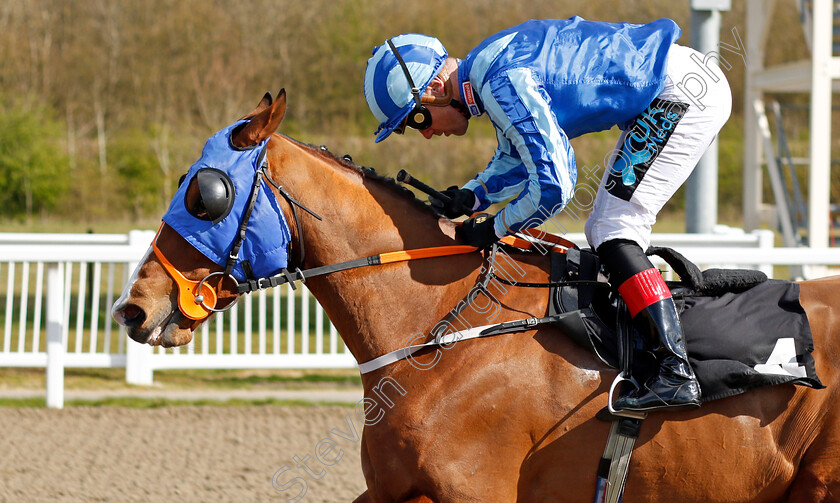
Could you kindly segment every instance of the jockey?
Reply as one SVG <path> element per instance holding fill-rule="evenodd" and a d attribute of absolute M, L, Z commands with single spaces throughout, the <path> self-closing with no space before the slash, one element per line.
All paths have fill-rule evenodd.
<path fill-rule="evenodd" d="M 729 116 L 732 96 L 723 73 L 695 50 L 674 44 L 682 32 L 675 22 L 664 18 L 645 25 L 593 22 L 575 16 L 567 20 L 532 20 L 490 36 L 462 60 L 449 57 L 439 39 L 419 34 L 402 34 L 375 48 L 365 70 L 364 95 L 379 124 L 376 142 L 411 126 L 428 139 L 438 135 L 465 135 L 471 118 L 486 114 L 494 124 L 499 145 L 486 168 L 461 188 L 452 187 L 444 192 L 452 202 L 432 201 L 447 217 L 453 218 L 508 201 L 494 217 L 474 217 L 463 222 L 460 232 L 466 243 L 485 248 L 503 236 L 538 225 L 562 210 L 573 196 L 578 174 L 570 138 L 618 126 L 622 132 L 603 176 L 585 230 L 590 245 L 596 251 L 632 315 L 637 331 L 649 337 L 660 365 L 658 374 L 615 401 L 614 409 L 641 411 L 664 407 L 695 407 L 700 405 L 700 388 L 687 359 L 683 333 L 673 299 L 665 282 L 645 254 L 657 214 L 687 177 Z"/>

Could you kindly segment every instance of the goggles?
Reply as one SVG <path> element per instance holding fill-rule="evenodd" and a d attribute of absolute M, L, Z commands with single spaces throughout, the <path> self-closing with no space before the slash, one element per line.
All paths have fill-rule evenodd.
<path fill-rule="evenodd" d="M 404 120 L 400 124 L 394 128 L 393 132 L 402 135 L 407 127 L 418 130 L 427 129 L 431 125 L 425 123 L 426 119 L 426 115 L 417 109 L 420 107 L 415 106 L 408 114 Z M 444 85 L 445 93 L 443 96 L 423 96 L 420 98 L 421 106 L 430 106 L 443 107 L 451 105 L 453 101 L 453 90 L 451 81 L 447 80 Z"/>
<path fill-rule="evenodd" d="M 401 68 L 411 89 L 411 93 L 414 101 L 414 106 L 400 125 L 394 128 L 393 131 L 398 134 L 403 134 L 406 126 L 419 130 L 427 129 L 431 126 L 432 118 L 427 106 L 445 106 L 449 105 L 453 98 L 452 85 L 448 79 L 445 83 L 445 95 L 440 97 L 428 96 L 421 96 L 419 90 L 415 84 L 407 66 L 404 60 L 396 46 L 391 39 L 387 39 L 387 43 L 391 49 Z"/>

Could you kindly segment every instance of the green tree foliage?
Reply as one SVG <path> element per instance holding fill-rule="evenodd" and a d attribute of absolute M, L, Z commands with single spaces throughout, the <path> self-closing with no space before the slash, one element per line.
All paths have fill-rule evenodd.
<path fill-rule="evenodd" d="M 55 120 L 49 107 L 32 99 L 0 99 L 0 174 L 0 204 L 6 217 L 32 217 L 36 212 L 51 210 L 66 191 L 69 172 L 67 159 L 60 144 L 63 131 L 61 125 Z"/>
<path fill-rule="evenodd" d="M 121 131 L 111 142 L 110 154 L 111 164 L 115 169 L 118 179 L 117 185 L 120 193 L 119 203 L 122 210 L 130 211 L 133 218 L 138 219 L 144 215 L 162 210 L 160 203 L 165 195 L 164 191 L 163 174 L 160 167 L 160 162 L 152 148 L 149 133 L 136 129 Z"/>

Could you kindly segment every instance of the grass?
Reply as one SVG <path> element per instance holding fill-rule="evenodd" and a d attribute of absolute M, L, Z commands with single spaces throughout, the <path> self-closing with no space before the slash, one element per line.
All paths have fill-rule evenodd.
<path fill-rule="evenodd" d="M 154 378 L 164 386 L 193 388 L 204 386 L 214 388 L 233 390 L 242 389 L 263 389 L 280 385 L 287 389 L 328 388 L 343 388 L 361 386 L 361 379 L 356 369 L 282 370 L 236 370 L 213 369 L 209 370 L 177 370 L 157 371 Z"/>
<path fill-rule="evenodd" d="M 154 389 L 165 390 L 253 390 L 286 389 L 349 389 L 361 386 L 361 379 L 356 369 L 278 370 L 253 370 L 201 369 L 199 370 L 157 370 L 154 375 Z M 65 390 L 124 390 L 129 393 L 139 388 L 125 383 L 125 368 L 66 368 L 65 373 Z M 44 390 L 46 384 L 44 368 L 36 368 L 0 367 L 0 389 Z"/>
<path fill-rule="evenodd" d="M 252 399 L 211 400 L 207 399 L 191 400 L 135 397 L 111 397 L 98 400 L 68 400 L 64 402 L 64 407 L 117 407 L 137 409 L 156 409 L 165 407 L 190 406 L 235 407 L 268 406 L 293 407 L 337 406 L 352 408 L 357 404 L 338 402 L 313 402 L 298 400 Z M 0 398 L 0 407 L 19 408 L 46 408 L 45 398 L 36 397 L 32 398 Z"/>
<path fill-rule="evenodd" d="M 125 382 L 125 369 L 119 368 L 96 369 L 84 368 L 66 368 L 65 373 L 65 392 L 101 392 L 113 395 L 99 398 L 77 399 L 65 399 L 65 407 L 118 407 L 138 409 L 155 409 L 163 407 L 192 406 L 235 407 L 266 406 L 300 407 L 327 406 L 352 407 L 356 404 L 342 402 L 277 399 L 269 397 L 247 398 L 246 392 L 261 392 L 287 390 L 361 390 L 361 378 L 356 369 L 282 370 L 159 370 L 155 372 L 153 387 L 132 386 Z M 26 391 L 45 391 L 45 368 L 0 368 L 0 395 L 3 390 Z M 167 398 L 163 396 L 142 396 L 138 391 L 169 392 L 230 392 L 243 391 L 244 398 L 217 399 L 209 398 Z M 46 408 L 45 395 L 32 397 L 0 397 L 0 407 L 19 408 Z"/>
<path fill-rule="evenodd" d="M 139 220 L 107 220 L 91 222 L 68 220 L 52 217 L 34 218 L 30 220 L 0 219 L 0 232 L 5 233 L 85 233 L 108 234 L 125 234 L 132 230 L 157 230 L 160 225 L 160 218 L 146 218 Z"/>
<path fill-rule="evenodd" d="M 189 406 L 239 407 L 262 406 L 306 407 L 317 406 L 333 406 L 352 407 L 356 405 L 342 402 L 295 400 L 284 400 L 267 397 L 219 399 L 207 398 L 197 398 L 191 399 L 141 396 L 137 391 L 184 392 L 219 392 L 289 390 L 350 390 L 361 389 L 361 379 L 356 369 L 281 370 L 159 370 L 155 372 L 153 387 L 141 387 L 125 383 L 125 369 L 119 368 L 106 369 L 66 368 L 65 373 L 65 392 L 79 391 L 121 393 L 125 395 L 86 399 L 68 399 L 64 401 L 65 407 L 119 407 L 139 409 L 154 409 L 164 407 Z M 0 395 L 3 390 L 28 391 L 45 391 L 45 368 L 0 368 Z M 0 397 L 0 407 L 21 408 L 46 408 L 44 395 L 32 397 Z"/>

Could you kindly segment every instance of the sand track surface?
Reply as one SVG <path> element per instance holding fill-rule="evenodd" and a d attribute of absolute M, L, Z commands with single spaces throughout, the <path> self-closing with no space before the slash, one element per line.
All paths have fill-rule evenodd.
<path fill-rule="evenodd" d="M 301 502 L 350 502 L 364 490 L 359 455 L 360 425 L 351 407 L 329 406 L 253 406 L 231 407 L 209 406 L 179 406 L 150 409 L 138 409 L 115 407 L 72 407 L 62 410 L 0 407 L 0 502 L 33 501 L 202 501 L 291 501 L 302 494 Z"/>

